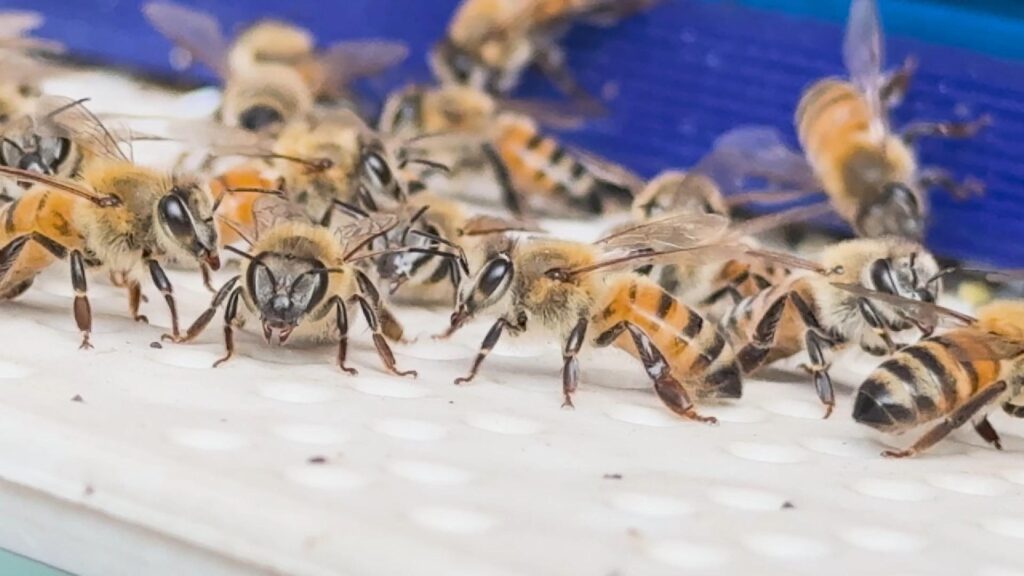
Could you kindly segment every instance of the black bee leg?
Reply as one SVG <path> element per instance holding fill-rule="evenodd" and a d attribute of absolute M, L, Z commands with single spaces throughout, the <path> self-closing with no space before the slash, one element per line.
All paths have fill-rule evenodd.
<path fill-rule="evenodd" d="M 756 326 L 750 342 L 743 346 L 737 354 L 737 359 L 744 373 L 748 374 L 761 367 L 772 349 L 777 329 L 786 305 L 788 301 L 788 297 L 781 297 L 771 304 Z"/>
<path fill-rule="evenodd" d="M 808 368 L 813 377 L 816 391 L 819 398 L 826 408 L 824 418 L 828 418 L 832 413 L 835 403 L 834 388 L 828 373 L 829 365 L 825 357 L 824 350 L 834 345 L 834 341 L 826 334 L 815 316 L 813 311 L 800 294 L 791 291 L 789 298 L 800 316 L 805 328 L 805 344 L 810 360 Z"/>
<path fill-rule="evenodd" d="M 1006 391 L 1008 387 L 1007 382 L 1002 380 L 985 388 L 978 392 L 931 429 L 906 450 L 888 450 L 881 452 L 883 456 L 893 458 L 904 458 L 916 455 L 932 446 L 965 423 L 986 406 L 990 404 Z"/>
<path fill-rule="evenodd" d="M 450 283 L 451 283 L 453 291 L 453 306 L 457 306 L 458 304 L 459 291 L 462 283 L 462 272 L 459 265 L 453 261 L 449 261 L 444 264 L 447 268 Z"/>
<path fill-rule="evenodd" d="M 903 140 L 910 143 L 922 137 L 939 137 L 960 139 L 973 137 L 983 128 L 991 124 L 992 118 L 986 115 L 971 121 L 959 122 L 914 122 L 906 125 L 900 135 Z"/>
<path fill-rule="evenodd" d="M 154 284 L 163 295 L 167 304 L 170 313 L 172 334 L 175 338 L 180 335 L 178 314 L 172 286 L 164 271 L 160 265 L 156 260 L 148 259 L 147 264 Z"/>
<path fill-rule="evenodd" d="M 985 415 L 981 419 L 974 422 L 974 428 L 978 435 L 990 445 L 994 447 L 998 450 L 1002 450 L 1001 440 L 999 435 Z"/>
<path fill-rule="evenodd" d="M 564 51 L 558 46 L 552 43 L 541 47 L 537 53 L 536 63 L 538 68 L 547 79 L 561 92 L 585 107 L 584 111 L 592 114 L 604 112 L 604 106 L 583 88 L 578 83 L 566 64 Z"/>
<path fill-rule="evenodd" d="M 82 336 L 80 349 L 89 349 L 93 348 L 90 342 L 92 319 L 91 307 L 87 294 L 87 285 L 84 258 L 81 252 L 73 249 L 70 253 L 70 264 L 73 289 L 75 293 L 73 307 L 75 320 Z"/>
<path fill-rule="evenodd" d="M 361 271 L 357 271 L 356 278 L 360 291 L 369 301 L 373 307 L 376 313 L 381 325 L 383 335 L 394 342 L 403 342 L 404 329 L 402 325 L 393 314 L 386 306 L 380 296 L 379 292 L 373 282 L 366 274 Z"/>
<path fill-rule="evenodd" d="M 897 351 L 898 347 L 893 340 L 891 334 L 881 318 L 877 310 L 871 302 L 871 301 L 865 298 L 860 298 L 857 303 L 859 311 L 865 320 L 876 334 L 880 337 L 888 350 L 882 351 L 864 349 L 868 352 L 874 355 L 892 354 Z"/>
<path fill-rule="evenodd" d="M 31 239 L 31 235 L 24 235 L 14 239 L 0 249 L 0 283 L 2 283 L 6 275 L 14 265 L 27 243 Z"/>
<path fill-rule="evenodd" d="M 213 365 L 214 368 L 218 367 L 232 357 L 234 353 L 234 324 L 237 318 L 239 300 L 242 293 L 242 288 L 237 288 L 230 293 L 225 308 L 223 332 L 224 330 L 225 356 L 217 360 Z"/>
<path fill-rule="evenodd" d="M 717 419 L 713 417 L 702 416 L 696 411 L 693 403 L 682 384 L 671 375 L 671 368 L 663 355 L 643 331 L 631 323 L 624 323 L 632 338 L 636 349 L 648 375 L 652 379 L 656 393 L 666 406 L 678 415 L 688 419 L 711 424 L 717 424 Z"/>
<path fill-rule="evenodd" d="M 204 286 L 208 291 L 215 294 L 218 290 L 213 286 L 212 279 L 212 273 L 209 267 L 205 264 L 201 264 L 200 269 Z"/>
<path fill-rule="evenodd" d="M 736 286 L 732 283 L 731 283 L 715 291 L 703 300 L 701 301 L 700 306 L 703 307 L 715 306 L 719 301 L 726 297 L 730 298 L 733 304 L 740 302 L 743 298 Z"/>
<path fill-rule="evenodd" d="M 893 108 L 899 105 L 903 100 L 908 91 L 912 77 L 916 71 L 917 63 L 915 58 L 908 56 L 904 61 L 899 68 L 887 75 L 880 91 L 881 100 L 886 108 Z"/>
<path fill-rule="evenodd" d="M 577 356 L 584 342 L 588 326 L 587 318 L 581 318 L 570 333 L 564 347 L 563 356 L 564 363 L 562 372 L 564 401 L 562 407 L 574 408 L 571 396 L 577 389 L 580 375 L 579 362 Z"/>
<path fill-rule="evenodd" d="M 454 383 L 458 385 L 467 383 L 471 381 L 475 378 L 482 363 L 487 356 L 499 340 L 503 330 L 509 325 L 508 321 L 503 318 L 499 318 L 491 327 L 482 342 L 481 347 L 477 355 L 467 376 L 456 378 Z"/>
<path fill-rule="evenodd" d="M 941 168 L 930 167 L 919 170 L 918 178 L 921 189 L 940 188 L 956 200 L 964 200 L 983 195 L 985 187 L 983 182 L 973 178 L 968 178 L 962 181 L 957 180 L 950 172 Z"/>
<path fill-rule="evenodd" d="M 393 374 L 400 376 L 408 376 L 417 377 L 417 371 L 401 371 L 397 369 L 394 355 L 383 334 L 381 326 L 376 310 L 369 300 L 361 294 L 358 294 L 353 297 L 359 304 L 366 320 L 373 333 L 372 337 L 379 356 L 386 369 Z"/>
<path fill-rule="evenodd" d="M 619 322 L 598 335 L 594 340 L 594 345 L 597 347 L 605 347 L 610 345 L 622 335 L 627 329 L 627 322 Z"/>
<path fill-rule="evenodd" d="M 141 286 L 137 281 L 129 280 L 126 287 L 128 292 L 129 308 L 130 314 L 133 320 L 137 322 L 148 323 L 148 318 L 144 315 L 139 314 L 139 309 L 142 299 Z"/>
<path fill-rule="evenodd" d="M 216 313 L 216 312 L 232 292 L 241 276 L 235 276 L 227 281 L 217 292 L 207 309 L 199 316 L 187 330 L 184 336 L 176 336 L 169 334 L 162 335 L 162 340 L 180 343 L 190 342 L 205 330 Z"/>
<path fill-rule="evenodd" d="M 358 370 L 345 366 L 346 362 L 348 339 L 348 332 L 349 326 L 346 306 L 342 299 L 338 297 L 333 297 L 330 303 L 335 307 L 336 317 L 336 322 L 339 333 L 339 340 L 337 354 L 337 362 L 340 369 L 351 375 L 358 375 Z"/>
<path fill-rule="evenodd" d="M 497 184 L 500 189 L 502 197 L 502 201 L 512 214 L 523 217 L 524 211 L 523 203 L 519 192 L 514 185 L 510 174 L 508 168 L 493 145 L 489 144 L 485 144 L 480 148 L 486 161 L 490 166 Z"/>

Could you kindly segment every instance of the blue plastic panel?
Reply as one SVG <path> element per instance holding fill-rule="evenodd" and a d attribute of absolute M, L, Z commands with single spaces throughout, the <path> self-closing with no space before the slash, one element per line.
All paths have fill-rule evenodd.
<path fill-rule="evenodd" d="M 564 136 L 565 140 L 625 164 L 647 176 L 667 166 L 685 166 L 700 157 L 718 134 L 739 124 L 773 124 L 791 135 L 791 115 L 802 88 L 821 76 L 843 73 L 840 52 L 845 0 L 750 0 L 738 3 L 667 0 L 651 13 L 630 20 L 611 32 L 581 27 L 568 36 L 569 59 L 582 83 L 594 92 L 617 92 L 610 116 Z M 943 255 L 1006 266 L 1024 266 L 1024 243 L 1018 238 L 1024 207 L 1024 67 L 1012 58 L 1024 56 L 1024 22 L 1014 18 L 1021 10 L 1005 3 L 966 8 L 954 2 L 933 3 L 905 0 L 881 0 L 882 18 L 890 34 L 887 49 L 888 61 L 894 64 L 914 53 L 921 63 L 911 95 L 896 115 L 896 126 L 910 119 L 941 119 L 992 114 L 996 125 L 969 142 L 931 141 L 921 145 L 921 162 L 949 167 L 957 174 L 980 177 L 990 188 L 984 200 L 957 203 L 940 193 L 933 194 L 934 215 L 928 243 Z M 230 27 L 268 14 L 301 22 L 323 39 L 380 36 L 404 39 L 414 54 L 405 69 L 382 81 L 378 89 L 413 79 L 429 79 L 422 54 L 442 33 L 456 0 L 349 0 L 338 2 L 258 0 L 235 2 L 207 0 L 186 2 L 218 14 Z M 87 55 L 147 69 L 167 69 L 167 43 L 145 25 L 133 0 L 37 0 L 31 3 L 0 2 L 0 6 L 42 8 L 51 19 L 42 34 L 65 40 L 72 49 Z M 532 78 L 525 92 L 543 92 L 542 81 Z M 791 11 L 789 16 L 765 7 Z M 962 47 L 926 43 L 924 39 Z"/>

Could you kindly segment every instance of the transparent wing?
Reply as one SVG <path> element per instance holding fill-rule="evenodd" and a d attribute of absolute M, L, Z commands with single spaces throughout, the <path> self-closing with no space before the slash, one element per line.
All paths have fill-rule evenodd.
<path fill-rule="evenodd" d="M 639 251 L 655 252 L 693 247 L 715 241 L 720 240 L 728 229 L 729 220 L 721 215 L 683 213 L 670 215 L 638 224 L 628 226 L 600 239 L 595 243 L 606 252 L 624 251 L 628 252 Z"/>
<path fill-rule="evenodd" d="M 38 12 L 27 10 L 4 10 L 0 12 L 0 39 L 4 39 L 19 38 L 40 27 L 44 21 L 43 15 Z"/>
<path fill-rule="evenodd" d="M 581 106 L 579 102 L 552 101 L 540 99 L 500 98 L 496 100 L 501 109 L 527 116 L 542 125 L 562 130 L 572 130 L 580 128 L 586 121 L 607 115 L 603 110 L 589 109 Z"/>
<path fill-rule="evenodd" d="M 87 147 L 95 153 L 109 158 L 130 161 L 129 155 L 125 154 L 125 148 L 130 150 L 131 132 L 126 129 L 112 130 L 85 106 L 85 102 L 60 96 L 44 95 L 38 99 L 34 116 L 34 131 L 42 136 L 48 136 L 68 138 L 80 146 Z"/>
<path fill-rule="evenodd" d="M 511 232 L 543 232 L 543 229 L 536 225 L 525 221 L 486 215 L 481 215 L 470 218 L 466 221 L 461 229 L 464 236 L 478 236 Z"/>
<path fill-rule="evenodd" d="M 867 99 L 873 118 L 877 119 L 879 127 L 885 128 L 884 112 L 881 101 L 881 91 L 884 80 L 882 72 L 883 52 L 883 39 L 875 0 L 852 0 L 849 15 L 843 49 L 844 61 L 854 85 L 858 87 Z"/>
<path fill-rule="evenodd" d="M 401 218 L 395 214 L 376 213 L 332 228 L 333 233 L 341 245 L 344 253 L 351 257 L 373 239 L 387 234 L 396 228 L 401 222 Z"/>
<path fill-rule="evenodd" d="M 326 76 L 326 84 L 333 89 L 343 89 L 354 80 L 375 75 L 390 69 L 405 60 L 408 55 L 408 49 L 404 43 L 385 40 L 342 41 L 331 45 L 320 54 L 318 59 Z"/>
<path fill-rule="evenodd" d="M 252 216 L 254 240 L 257 240 L 274 228 L 285 223 L 296 222 L 308 223 L 310 219 L 302 207 L 281 197 L 274 195 L 261 195 L 252 202 Z"/>
<path fill-rule="evenodd" d="M 743 221 L 732 226 L 729 231 L 730 237 L 737 238 L 759 235 L 769 231 L 776 230 L 787 225 L 807 222 L 808 221 L 833 212 L 833 207 L 828 201 L 815 204 L 779 211 Z"/>
<path fill-rule="evenodd" d="M 620 164 L 586 151 L 576 148 L 566 147 L 567 152 L 574 156 L 596 176 L 602 179 L 619 185 L 632 191 L 634 196 L 645 184 L 644 179 Z"/>
<path fill-rule="evenodd" d="M 908 319 L 915 320 L 928 327 L 956 327 L 969 326 L 975 324 L 977 320 L 973 317 L 939 305 L 872 290 L 859 284 L 839 283 L 832 283 L 837 287 L 853 294 L 894 306 Z"/>
<path fill-rule="evenodd" d="M 142 9 L 143 14 L 153 27 L 177 46 L 189 52 L 193 59 L 202 63 L 223 78 L 226 74 L 226 57 L 229 47 L 228 41 L 224 38 L 220 24 L 215 17 L 208 13 L 192 9 L 169 1 L 153 1 L 144 5 Z"/>
<path fill-rule="evenodd" d="M 724 196 L 729 196 L 748 189 L 752 180 L 762 181 L 768 189 L 787 190 L 800 195 L 818 194 L 820 187 L 818 179 L 802 154 L 792 149 L 785 141 L 777 129 L 765 126 L 744 126 L 729 131 L 717 138 L 710 152 L 689 170 L 687 174 L 702 174 L 716 183 Z M 758 193 L 752 193 L 750 198 L 756 198 Z"/>

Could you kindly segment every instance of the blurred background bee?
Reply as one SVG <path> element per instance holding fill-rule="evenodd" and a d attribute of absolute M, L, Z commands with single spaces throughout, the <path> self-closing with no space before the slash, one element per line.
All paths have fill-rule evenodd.
<path fill-rule="evenodd" d="M 573 121 L 569 116 L 544 103 L 520 101 L 497 101 L 485 93 L 471 87 L 451 86 L 432 88 L 410 86 L 392 95 L 384 107 L 379 127 L 382 133 L 411 142 L 410 147 L 447 167 L 445 173 L 421 174 L 420 178 L 432 191 L 452 193 L 479 202 L 494 204 L 497 199 L 515 214 L 520 215 L 530 209 L 551 212 L 597 214 L 628 206 L 633 192 L 640 184 L 639 178 L 624 169 L 601 159 L 568 148 L 541 132 L 534 117 L 541 117 L 556 122 Z"/>
<path fill-rule="evenodd" d="M 0 80 L 0 124 L 33 112 L 36 100 L 42 93 L 40 85 L 42 81 L 63 72 L 62 68 L 50 61 L 43 60 L 39 56 L 59 54 L 64 49 L 59 43 L 30 36 L 30 33 L 42 25 L 43 16 L 35 12 L 10 10 L 0 12 L 0 67 L 4 71 Z"/>
<path fill-rule="evenodd" d="M 882 73 L 883 41 L 874 0 L 853 0 L 842 53 L 850 75 L 850 79 L 826 78 L 813 84 L 802 95 L 795 114 L 796 131 L 807 160 L 801 164 L 798 154 L 790 151 L 780 135 L 771 128 L 738 130 L 733 140 L 734 151 L 747 155 L 752 177 L 767 169 L 779 176 L 778 164 L 785 164 L 789 169 L 776 181 L 781 186 L 812 193 L 823 190 L 834 204 L 836 211 L 860 236 L 875 237 L 890 235 L 919 239 L 924 235 L 928 210 L 926 191 L 935 186 L 942 187 L 959 199 L 982 192 L 981 184 L 973 180 L 958 183 L 945 169 L 921 168 L 911 145 L 922 136 L 971 137 L 989 121 L 986 117 L 970 122 L 914 122 L 895 133 L 891 128 L 888 116 L 889 108 L 901 100 L 913 68 L 910 61 L 900 70 L 888 75 Z"/>
<path fill-rule="evenodd" d="M 716 326 L 645 277 L 628 271 L 632 268 L 665 257 L 677 258 L 688 252 L 695 258 L 730 258 L 746 249 L 727 233 L 728 220 L 719 216 L 687 213 L 640 224 L 608 236 L 594 244 L 542 238 L 525 238 L 488 260 L 462 288 L 447 334 L 451 334 L 477 315 L 497 316 L 468 375 L 455 381 L 460 384 L 474 379 L 484 359 L 506 330 L 512 335 L 549 332 L 561 342 L 564 362 L 562 373 L 564 405 L 570 405 L 579 381 L 578 353 L 586 344 L 599 347 L 614 345 L 641 359 L 660 399 L 675 413 L 687 419 L 710 422 L 715 420 L 698 414 L 693 399 L 738 399 L 742 391 L 742 375 L 731 345 Z"/>
<path fill-rule="evenodd" d="M 241 273 L 227 281 L 214 296 L 210 306 L 181 337 L 172 334 L 165 337 L 176 342 L 191 342 L 204 330 L 220 307 L 224 306 L 224 331 L 226 354 L 215 366 L 229 359 L 234 353 L 233 330 L 257 324 L 267 342 L 283 345 L 287 342 L 311 343 L 338 342 L 337 363 L 346 373 L 357 374 L 346 363 L 351 306 L 358 306 L 373 334 L 373 341 L 382 362 L 388 371 L 400 376 L 416 376 L 416 372 L 399 370 L 387 340 L 402 341 L 403 329 L 382 298 L 373 281 L 357 263 L 369 256 L 363 252 L 374 240 L 394 229 L 400 222 L 395 216 L 368 217 L 332 230 L 310 223 L 300 207 L 274 195 L 263 195 L 252 204 L 252 229 L 239 233 L 251 243 L 248 251 L 232 250 L 244 258 Z"/>
<path fill-rule="evenodd" d="M 905 450 L 884 450 L 883 456 L 899 458 L 915 456 L 928 449 L 957 428 L 970 421 L 979 435 L 988 443 L 1001 450 L 1000 437 L 985 414 L 993 405 L 1001 404 L 1006 413 L 1015 417 L 1024 417 L 1024 303 L 1017 301 L 995 301 L 977 311 L 977 322 L 930 337 L 900 350 L 878 367 L 859 387 L 853 409 L 855 421 L 885 432 L 898 434 L 930 422 L 942 419 Z"/>
<path fill-rule="evenodd" d="M 870 354 L 878 356 L 893 353 L 899 346 L 893 338 L 893 334 L 916 328 L 929 334 L 936 325 L 934 303 L 941 292 L 943 271 L 928 251 L 915 242 L 894 237 L 848 240 L 824 249 L 817 272 L 794 273 L 787 279 L 739 302 L 721 321 L 721 326 L 738 349 L 737 357 L 745 373 L 751 373 L 763 366 L 806 350 L 811 362 L 806 368 L 812 375 L 818 397 L 825 406 L 827 419 L 834 407 L 835 397 L 825 351 L 855 344 Z"/>
<path fill-rule="evenodd" d="M 607 27 L 632 13 L 649 8 L 659 0 L 463 0 L 452 17 L 445 36 L 431 51 L 429 61 L 434 74 L 441 83 L 466 85 L 495 94 L 507 93 L 516 88 L 524 71 L 535 64 L 559 90 L 577 100 L 583 101 L 591 99 L 577 84 L 565 65 L 565 56 L 557 42 L 571 24 L 582 21 Z"/>

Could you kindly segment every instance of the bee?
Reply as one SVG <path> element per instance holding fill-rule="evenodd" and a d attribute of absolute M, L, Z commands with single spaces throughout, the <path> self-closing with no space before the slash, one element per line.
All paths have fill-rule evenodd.
<path fill-rule="evenodd" d="M 501 104 L 484 92 L 466 86 L 446 86 L 435 88 L 410 86 L 391 96 L 385 105 L 379 127 L 382 133 L 411 142 L 410 147 L 422 150 L 428 157 L 445 165 L 442 181 L 431 180 L 428 175 L 420 178 L 433 190 L 449 190 L 457 194 L 479 188 L 480 179 L 489 183 L 483 189 L 489 191 L 498 190 L 503 204 L 518 216 L 524 213 L 526 206 L 597 214 L 628 205 L 640 180 L 624 170 L 600 159 L 570 150 L 542 132 L 532 116 L 547 117 L 556 122 L 555 111 L 537 103 L 506 101 Z M 476 200 L 494 200 L 477 194 Z"/>
<path fill-rule="evenodd" d="M 872 372 L 859 388 L 854 402 L 853 417 L 858 422 L 887 433 L 900 433 L 926 423 L 942 419 L 905 450 L 886 450 L 882 454 L 887 457 L 899 458 L 915 456 L 931 447 L 957 428 L 969 421 L 986 442 L 1001 450 L 1000 439 L 984 412 L 998 402 L 1010 416 L 1024 418 L 1024 303 L 1017 301 L 995 301 L 978 310 L 976 322 L 950 330 L 901 349 Z"/>
<path fill-rule="evenodd" d="M 535 64 L 563 93 L 581 100 L 590 99 L 577 84 L 565 66 L 563 52 L 557 41 L 569 24 L 582 21 L 608 26 L 629 15 L 655 4 L 653 0 L 464 0 L 459 6 L 448 27 L 445 38 L 431 50 L 429 62 L 434 75 L 441 83 L 465 85 L 492 93 L 508 93 L 517 86 L 525 70 Z"/>
<path fill-rule="evenodd" d="M 897 347 L 893 334 L 917 328 L 925 334 L 933 331 L 935 322 L 922 319 L 941 291 L 942 271 L 931 254 L 916 242 L 896 237 L 848 240 L 829 247 L 822 254 L 817 272 L 794 273 L 785 280 L 741 301 L 721 320 L 720 325 L 736 348 L 738 361 L 745 374 L 751 373 L 763 366 L 806 350 L 810 359 L 808 370 L 812 375 L 817 395 L 826 408 L 825 418 L 831 414 L 835 401 L 826 353 L 854 343 L 870 354 L 878 356 L 894 353 Z"/>
<path fill-rule="evenodd" d="M 914 141 L 924 136 L 971 137 L 991 121 L 988 117 L 966 122 L 917 122 L 907 125 L 898 133 L 891 129 L 887 110 L 900 100 L 913 70 L 913 61 L 909 61 L 899 70 L 887 76 L 882 74 L 882 37 L 874 0 L 852 0 L 843 53 L 851 79 L 827 78 L 816 82 L 804 92 L 797 107 L 794 120 L 798 137 L 807 159 L 802 166 L 777 133 L 770 129 L 748 131 L 744 150 L 764 163 L 789 162 L 790 169 L 784 180 L 786 185 L 812 192 L 823 190 L 833 203 L 837 212 L 859 236 L 872 237 L 895 235 L 917 240 L 923 237 L 928 210 L 926 191 L 938 185 L 960 200 L 979 193 L 984 189 L 977 180 L 956 181 L 947 170 L 932 167 L 920 168 L 913 146 Z"/>
<path fill-rule="evenodd" d="M 169 261 L 200 263 L 215 270 L 220 266 L 211 202 L 207 190 L 200 182 L 181 175 L 169 175 L 132 164 L 122 157 L 92 161 L 85 166 L 78 181 L 2 166 L 0 176 L 38 185 L 0 209 L 0 273 L 0 299 L 10 299 L 24 292 L 37 274 L 56 260 L 69 261 L 74 292 L 74 316 L 82 337 L 81 348 L 90 348 L 91 310 L 87 295 L 86 269 L 105 270 L 117 284 L 127 289 L 131 317 L 137 321 L 148 321 L 138 311 L 141 299 L 141 280 L 147 273 L 164 297 L 170 311 L 172 331 L 178 333 L 178 315 L 172 286 L 161 265 Z"/>
<path fill-rule="evenodd" d="M 309 223 L 300 209 L 283 199 L 267 195 L 253 202 L 255 234 L 248 252 L 229 248 L 244 258 L 241 273 L 230 279 L 218 290 L 209 307 L 181 336 L 165 335 L 165 339 L 181 343 L 192 341 L 204 331 L 220 307 L 224 307 L 224 334 L 226 354 L 213 365 L 219 366 L 234 354 L 234 329 L 258 325 L 267 343 L 303 342 L 307 343 L 338 342 L 337 363 L 343 371 L 355 375 L 357 370 L 346 365 L 350 306 L 358 306 L 373 333 L 373 340 L 381 360 L 388 371 L 400 376 L 416 376 L 416 371 L 399 371 L 387 340 L 400 341 L 404 331 L 387 306 L 370 278 L 357 263 L 375 255 L 362 252 L 372 242 L 398 225 L 397 217 L 388 216 L 369 218 L 332 230 Z"/>
<path fill-rule="evenodd" d="M 602 347 L 614 344 L 640 359 L 661 401 L 680 417 L 710 423 L 715 419 L 700 415 L 695 408 L 694 398 L 739 398 L 742 390 L 742 375 L 731 346 L 718 328 L 645 277 L 627 271 L 641 262 L 693 250 L 694 258 L 720 246 L 728 223 L 723 217 L 687 214 L 641 224 L 606 237 L 594 245 L 546 238 L 528 238 L 515 243 L 483 264 L 472 278 L 461 287 L 447 336 L 481 313 L 498 317 L 486 335 L 468 375 L 455 380 L 457 385 L 471 381 L 504 331 L 514 336 L 530 332 L 551 331 L 563 344 L 563 406 L 571 406 L 580 375 L 577 355 L 585 345 Z"/>
<path fill-rule="evenodd" d="M 225 38 L 220 24 L 213 15 L 171 2 L 153 1 L 144 5 L 143 13 L 152 26 L 175 44 L 226 81 L 225 103 L 229 103 L 232 79 L 245 78 L 249 89 L 256 90 L 260 79 L 267 83 L 265 97 L 272 98 L 276 94 L 295 96 L 299 92 L 294 86 L 302 86 L 311 98 L 331 100 L 349 96 L 349 86 L 353 81 L 378 74 L 405 60 L 408 51 L 403 44 L 384 40 L 369 40 L 338 42 L 318 51 L 311 33 L 303 28 L 278 20 L 263 20 L 250 25 L 231 40 Z M 240 125 L 252 124 L 261 118 L 266 121 L 279 112 L 270 102 L 254 102 L 241 116 L 225 115 L 250 120 Z M 239 108 L 246 99 L 240 98 Z"/>
<path fill-rule="evenodd" d="M 29 34 L 44 23 L 41 14 L 29 11 L 8 10 L 0 12 L 0 65 L 4 71 L 3 77 L 0 81 L 0 125 L 34 111 L 36 99 L 42 94 L 40 83 L 44 80 L 61 72 L 60 67 L 50 63 L 46 63 L 34 57 L 37 54 L 53 54 L 61 52 L 63 48 L 59 43 L 30 36 Z"/>

